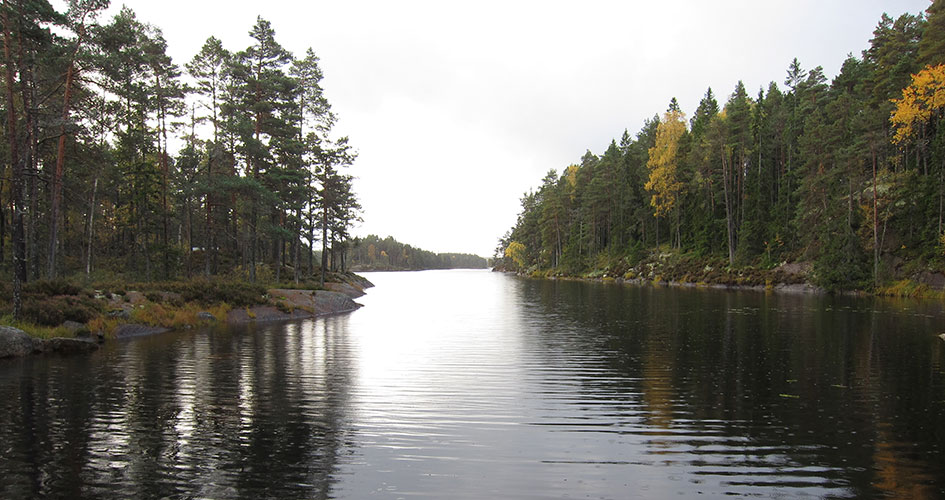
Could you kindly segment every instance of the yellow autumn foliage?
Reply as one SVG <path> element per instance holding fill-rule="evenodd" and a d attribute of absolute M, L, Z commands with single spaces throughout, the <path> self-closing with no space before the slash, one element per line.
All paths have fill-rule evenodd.
<path fill-rule="evenodd" d="M 523 267 L 525 263 L 526 247 L 520 242 L 512 241 L 505 250 L 504 256 L 512 259 L 519 268 Z"/>
<path fill-rule="evenodd" d="M 677 110 L 672 110 L 665 113 L 662 120 L 658 126 L 654 146 L 649 149 L 649 158 L 647 164 L 649 171 L 649 177 L 644 187 L 648 190 L 653 192 L 651 203 L 657 216 L 664 215 L 673 210 L 683 184 L 678 180 L 677 169 L 677 152 L 679 141 L 686 129 L 684 113 Z"/>
<path fill-rule="evenodd" d="M 892 113 L 890 120 L 897 129 L 892 141 L 898 145 L 913 138 L 917 131 L 918 126 L 932 120 L 934 114 L 945 107 L 945 65 L 940 64 L 936 66 L 928 66 L 918 73 L 912 76 L 912 83 L 904 89 L 902 98 L 891 100 L 896 106 Z"/>

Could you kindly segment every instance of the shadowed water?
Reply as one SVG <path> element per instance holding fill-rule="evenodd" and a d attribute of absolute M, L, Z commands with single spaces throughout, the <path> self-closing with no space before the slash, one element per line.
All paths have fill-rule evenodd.
<path fill-rule="evenodd" d="M 942 303 L 877 300 L 529 280 L 481 271 L 370 274 L 377 286 L 360 300 L 367 306 L 352 314 L 310 321 L 184 332 L 110 344 L 93 356 L 39 356 L 0 363 L 0 498 L 487 498 L 848 497 L 945 498 L 945 343 L 936 337 L 945 330 Z"/>

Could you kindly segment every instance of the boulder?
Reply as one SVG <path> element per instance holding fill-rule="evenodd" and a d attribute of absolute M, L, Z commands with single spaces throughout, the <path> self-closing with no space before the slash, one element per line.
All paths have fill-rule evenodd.
<path fill-rule="evenodd" d="M 24 331 L 8 326 L 0 326 L 0 358 L 24 356 L 30 354 L 34 351 L 34 339 Z"/>
<path fill-rule="evenodd" d="M 212 322 L 217 320 L 217 319 L 214 315 L 209 312 L 205 311 L 202 311 L 197 313 L 197 318 L 202 321 L 210 321 Z"/>
<path fill-rule="evenodd" d="M 60 325 L 73 333 L 76 331 L 81 329 L 85 327 L 85 325 L 81 323 L 74 321 L 68 320 L 64 322 Z"/>
<path fill-rule="evenodd" d="M 169 329 L 161 327 L 155 327 L 137 324 L 124 324 L 118 326 L 115 331 L 115 337 L 119 339 L 144 336 L 167 332 Z"/>
<path fill-rule="evenodd" d="M 99 348 L 99 343 L 89 339 L 56 337 L 44 341 L 44 350 L 47 352 L 56 352 L 65 354 L 82 353 L 91 352 Z"/>
<path fill-rule="evenodd" d="M 130 312 L 126 310 L 122 309 L 112 310 L 107 312 L 107 316 L 111 318 L 115 318 L 126 319 L 130 318 Z"/>
<path fill-rule="evenodd" d="M 917 281 L 926 285 L 935 290 L 941 290 L 945 289 L 945 274 L 927 271 L 921 271 L 916 277 Z"/>

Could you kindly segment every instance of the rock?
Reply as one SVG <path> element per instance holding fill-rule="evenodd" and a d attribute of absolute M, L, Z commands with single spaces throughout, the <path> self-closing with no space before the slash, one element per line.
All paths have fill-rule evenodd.
<path fill-rule="evenodd" d="M 56 352 L 65 354 L 82 353 L 91 352 L 99 348 L 99 344 L 91 339 L 68 338 L 58 337 L 45 340 L 44 343 L 46 352 Z"/>
<path fill-rule="evenodd" d="M 92 332 L 86 328 L 75 332 L 75 337 L 78 339 L 83 339 L 88 341 L 92 341 L 102 343 L 105 341 L 105 334 L 101 331 Z"/>
<path fill-rule="evenodd" d="M 353 301 L 352 298 L 342 293 L 329 291 L 318 291 L 313 295 L 315 312 L 317 314 L 334 314 L 352 311 L 357 309 L 361 306 Z"/>
<path fill-rule="evenodd" d="M 143 293 L 136 291 L 127 291 L 124 297 L 126 301 L 132 304 L 136 305 L 146 303 L 147 299 Z"/>
<path fill-rule="evenodd" d="M 0 358 L 24 356 L 30 354 L 34 351 L 34 339 L 24 331 L 8 326 L 0 326 Z"/>
<path fill-rule="evenodd" d="M 116 318 L 127 319 L 131 317 L 129 311 L 122 309 L 112 310 L 107 312 L 107 316 L 111 318 Z"/>
<path fill-rule="evenodd" d="M 924 284 L 935 290 L 941 290 L 945 289 L 945 274 L 939 273 L 935 273 L 928 271 L 921 271 L 916 277 L 916 281 Z"/>
<path fill-rule="evenodd" d="M 73 334 L 77 334 L 81 331 L 86 329 L 86 326 L 83 324 L 75 321 L 67 320 L 61 326 L 66 329 Z"/>
<path fill-rule="evenodd" d="M 118 326 L 115 331 L 115 337 L 119 339 L 151 335 L 169 331 L 169 329 L 161 327 L 155 327 L 137 324 L 124 324 Z"/>
<path fill-rule="evenodd" d="M 197 318 L 202 321 L 216 321 L 217 319 L 214 315 L 209 312 L 203 311 L 197 313 Z"/>
<path fill-rule="evenodd" d="M 352 298 L 356 298 L 365 295 L 365 292 L 357 287 L 347 283 L 325 283 L 325 288 L 330 291 L 338 292 L 346 295 Z"/>

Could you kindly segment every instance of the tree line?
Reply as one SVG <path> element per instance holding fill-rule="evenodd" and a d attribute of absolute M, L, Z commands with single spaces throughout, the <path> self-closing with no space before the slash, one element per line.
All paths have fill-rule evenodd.
<path fill-rule="evenodd" d="M 476 255 L 460 253 L 437 253 L 413 247 L 402 243 L 389 236 L 383 239 L 374 234 L 361 238 L 356 238 L 350 250 L 347 254 L 347 265 L 353 270 L 422 270 L 445 269 L 483 269 L 488 267 L 488 261 L 484 258 Z"/>
<path fill-rule="evenodd" d="M 45 0 L 3 0 L 0 6 L 4 76 L 2 163 L 0 182 L 0 255 L 3 273 L 12 277 L 16 314 L 20 287 L 29 280 L 109 271 L 136 279 L 172 279 L 184 276 L 229 274 L 255 281 L 261 268 L 278 280 L 299 279 L 340 265 L 333 257 L 346 246 L 360 209 L 347 168 L 357 157 L 346 138 L 331 134 L 336 118 L 321 88 L 323 74 L 312 48 L 299 58 L 280 45 L 269 22 L 259 17 L 250 31 L 251 45 L 239 51 L 229 51 L 211 35 L 198 53 L 181 67 L 170 59 L 162 30 L 139 19 L 126 7 L 109 20 L 99 20 L 109 0 L 70 0 L 64 13 L 56 10 Z M 315 249 L 321 242 L 320 263 Z"/>
<path fill-rule="evenodd" d="M 829 288 L 862 288 L 921 269 L 945 269 L 943 219 L 945 207 L 945 0 L 935 0 L 923 15 L 882 16 L 862 57 L 849 56 L 831 82 L 819 66 L 806 70 L 796 58 L 789 64 L 782 86 L 774 82 L 753 94 L 739 81 L 721 104 L 710 87 L 689 120 L 673 98 L 665 112 L 648 120 L 634 137 L 626 131 L 599 156 L 588 151 L 577 164 L 548 172 L 540 186 L 522 197 L 522 210 L 514 227 L 500 241 L 495 253 L 500 265 L 510 269 L 553 269 L 571 273 L 631 265 L 652 248 L 674 249 L 696 259 L 717 259 L 732 268 L 742 266 L 773 267 L 787 261 L 812 262 L 814 280 Z"/>

